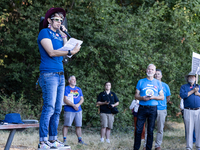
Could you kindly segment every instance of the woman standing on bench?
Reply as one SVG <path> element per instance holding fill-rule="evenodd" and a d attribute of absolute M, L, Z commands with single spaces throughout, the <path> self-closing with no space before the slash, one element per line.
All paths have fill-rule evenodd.
<path fill-rule="evenodd" d="M 59 122 L 59 118 L 62 107 L 63 99 L 64 95 L 65 81 L 63 65 L 62 60 L 63 60 L 63 56 L 68 55 L 74 55 L 80 50 L 80 46 L 76 45 L 74 49 L 70 51 L 62 51 L 60 50 L 67 41 L 67 36 L 63 32 L 59 32 L 61 26 L 64 31 L 67 29 L 61 24 L 66 14 L 65 10 L 61 8 L 50 8 L 47 12 L 43 24 L 44 28 L 40 32 L 37 40 L 41 57 L 40 72 L 39 83 L 42 89 L 43 97 L 43 109 L 41 114 L 39 132 L 40 138 L 40 142 L 38 145 L 38 149 L 47 149 L 61 147 L 65 146 L 61 142 L 57 140 L 57 129 Z M 49 140 L 47 137 L 49 132 Z"/>

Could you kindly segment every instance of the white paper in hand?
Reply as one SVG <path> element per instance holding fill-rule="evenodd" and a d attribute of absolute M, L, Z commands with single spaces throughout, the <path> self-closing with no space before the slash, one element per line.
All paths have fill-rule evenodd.
<path fill-rule="evenodd" d="M 79 46 L 82 46 L 80 45 L 84 42 L 83 41 L 75 39 L 76 38 L 70 38 L 67 42 L 62 48 L 61 48 L 57 50 L 64 51 L 73 50 L 77 43 L 78 43 Z M 66 55 L 67 57 L 71 58 L 73 55 L 70 56 Z"/>
<path fill-rule="evenodd" d="M 70 38 L 64 46 L 65 47 L 69 50 L 73 50 L 77 43 L 78 43 L 79 46 L 82 46 L 80 45 L 84 42 L 83 41 L 75 39 L 76 38 Z"/>
<path fill-rule="evenodd" d="M 68 100 L 74 104 L 73 94 L 71 92 L 69 95 L 68 93 L 67 100 Z M 63 105 L 67 105 L 66 102 L 65 104 L 63 100 Z"/>

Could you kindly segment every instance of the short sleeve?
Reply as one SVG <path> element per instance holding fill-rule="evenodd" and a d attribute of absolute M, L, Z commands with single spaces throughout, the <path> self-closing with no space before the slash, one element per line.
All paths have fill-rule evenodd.
<path fill-rule="evenodd" d="M 166 90 L 167 88 L 166 95 L 166 96 L 170 96 L 171 94 L 169 86 L 166 84 Z"/>
<path fill-rule="evenodd" d="M 97 102 L 100 101 L 101 101 L 101 97 L 102 93 L 100 93 L 97 98 Z"/>
<path fill-rule="evenodd" d="M 115 93 L 113 93 L 115 102 L 119 102 L 119 100 Z"/>
<path fill-rule="evenodd" d="M 142 80 L 139 80 L 136 86 L 136 89 L 140 91 L 141 89 L 141 85 L 140 87 L 141 81 Z"/>
<path fill-rule="evenodd" d="M 67 96 L 69 95 L 67 94 L 71 93 L 69 91 L 69 89 L 66 85 L 65 90 L 65 91 L 64 95 Z"/>
<path fill-rule="evenodd" d="M 42 39 L 46 38 L 51 39 L 51 38 L 47 29 L 42 29 L 39 34 L 38 37 L 38 39 L 39 43 Z"/>
<path fill-rule="evenodd" d="M 83 98 L 83 94 L 81 88 L 79 88 L 80 92 L 79 90 L 80 98 L 82 96 Z"/>
<path fill-rule="evenodd" d="M 158 94 L 163 88 L 162 89 L 162 84 L 159 80 L 158 82 Z"/>

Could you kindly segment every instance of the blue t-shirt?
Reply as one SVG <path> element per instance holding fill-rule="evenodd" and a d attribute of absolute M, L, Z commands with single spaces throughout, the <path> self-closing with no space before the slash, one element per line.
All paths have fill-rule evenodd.
<path fill-rule="evenodd" d="M 150 80 L 149 80 L 146 78 L 142 79 L 140 79 L 137 84 L 136 89 L 138 89 L 140 92 L 140 96 L 148 96 L 152 95 L 155 96 L 159 96 L 159 93 L 162 89 L 162 85 L 160 81 L 156 79 Z M 139 104 L 141 105 L 145 105 L 154 106 L 158 105 L 158 104 L 157 100 L 151 99 L 153 100 L 143 101 L 145 100 L 140 100 Z"/>
<path fill-rule="evenodd" d="M 162 83 L 162 87 L 164 95 L 164 100 L 158 100 L 157 110 L 163 110 L 167 109 L 167 101 L 166 97 L 171 95 L 169 86 L 165 83 L 164 82 L 160 82 Z"/>
<path fill-rule="evenodd" d="M 41 30 L 38 36 L 37 42 L 38 44 L 41 57 L 40 70 L 41 73 L 46 72 L 59 72 L 64 71 L 63 67 L 63 63 L 62 62 L 63 58 L 62 56 L 54 57 L 50 57 L 43 47 L 42 48 L 41 41 L 42 39 L 47 38 L 51 40 L 52 41 L 53 49 L 56 50 L 62 47 L 63 47 L 63 41 L 61 35 L 55 32 L 48 28 L 45 28 Z"/>
<path fill-rule="evenodd" d="M 83 96 L 81 88 L 75 86 L 75 88 L 71 88 L 70 86 L 66 86 L 65 88 L 65 92 L 64 95 L 67 96 L 69 95 L 67 94 L 73 94 L 74 102 L 74 104 L 78 104 Z M 77 111 L 71 106 L 65 105 L 64 107 L 64 111 L 71 112 L 78 112 L 82 110 L 81 105 L 79 106 L 79 110 Z"/>

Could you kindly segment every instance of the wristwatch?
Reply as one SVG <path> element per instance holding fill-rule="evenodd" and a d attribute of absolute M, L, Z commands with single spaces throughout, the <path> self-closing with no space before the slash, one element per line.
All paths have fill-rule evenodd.
<path fill-rule="evenodd" d="M 72 55 L 70 50 L 68 50 L 68 54 L 66 55 L 71 56 Z"/>

